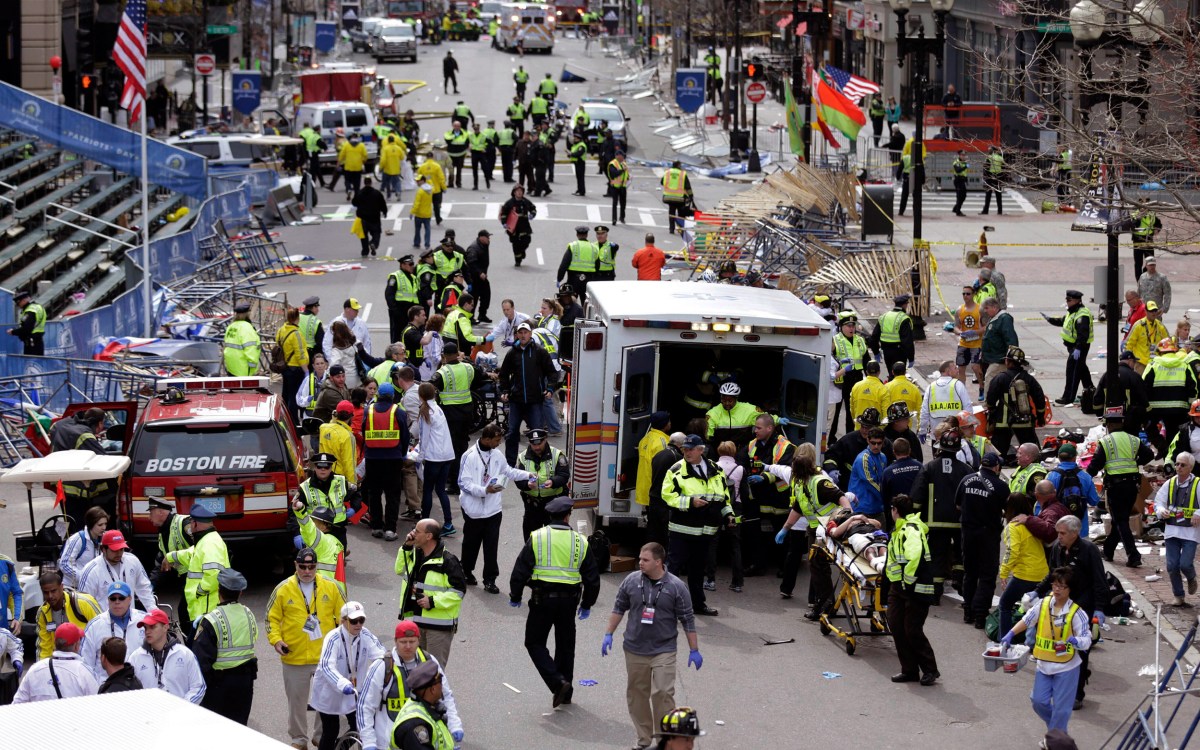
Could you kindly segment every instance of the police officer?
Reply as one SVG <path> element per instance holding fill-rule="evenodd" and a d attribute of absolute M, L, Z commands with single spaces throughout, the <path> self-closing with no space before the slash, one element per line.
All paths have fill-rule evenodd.
<path fill-rule="evenodd" d="M 161 566 L 163 560 L 168 553 L 186 549 L 194 544 L 189 517 L 176 513 L 174 504 L 159 498 L 150 497 L 148 501 L 149 509 L 148 516 L 151 523 L 156 529 L 158 551 L 153 570 L 148 570 L 152 583 L 156 586 L 162 573 Z"/>
<path fill-rule="evenodd" d="M 897 215 L 903 216 L 906 210 L 909 198 L 912 166 L 912 158 L 911 151 L 902 154 L 900 158 L 900 170 L 899 179 L 901 183 L 901 190 L 900 207 Z"/>
<path fill-rule="evenodd" d="M 893 499 L 892 516 L 895 527 L 889 540 L 885 575 L 890 582 L 887 609 L 887 617 L 902 670 L 890 678 L 893 683 L 919 681 L 922 686 L 932 686 L 940 676 L 932 647 L 923 630 L 930 605 L 937 601 L 934 566 L 927 527 L 919 510 L 914 508 L 913 500 L 902 494 Z"/>
<path fill-rule="evenodd" d="M 419 283 L 415 273 L 416 265 L 413 255 L 407 254 L 398 258 L 399 268 L 388 276 L 384 295 L 388 308 L 390 340 L 394 342 L 402 341 L 409 309 L 414 305 L 419 304 Z"/>
<path fill-rule="evenodd" d="M 450 433 L 455 455 L 459 459 L 466 452 L 470 430 L 475 417 L 474 392 L 481 388 L 488 379 L 479 367 L 469 362 L 462 362 L 458 344 L 453 341 L 447 341 L 443 350 L 443 359 L 446 363 L 440 366 L 429 380 L 439 391 L 438 400 L 444 411 Z M 458 479 L 459 461 L 456 457 L 451 465 L 446 490 L 451 494 L 458 494 Z"/>
<path fill-rule="evenodd" d="M 303 309 L 299 317 L 298 326 L 303 337 L 309 354 L 310 370 L 313 356 L 322 350 L 324 335 L 323 324 L 319 316 L 320 301 L 318 296 L 314 295 L 303 299 Z"/>
<path fill-rule="evenodd" d="M 597 245 L 587 240 L 590 232 L 588 226 L 580 225 L 575 228 L 577 240 L 568 244 L 557 272 L 556 282 L 561 283 L 565 277 L 582 302 L 586 300 L 586 286 L 589 280 L 595 276 L 599 266 L 599 251 Z"/>
<path fill-rule="evenodd" d="M 491 173 L 487 168 L 487 152 L 490 146 L 490 139 L 481 129 L 477 122 L 472 125 L 472 131 L 467 135 L 469 146 L 473 179 L 473 190 L 478 190 L 480 172 L 482 171 L 486 188 L 490 190 L 491 180 Z"/>
<path fill-rule="evenodd" d="M 997 215 L 1003 215 L 1002 192 L 1002 179 L 1005 166 L 1004 157 L 998 146 L 993 145 L 989 147 L 989 153 L 985 161 L 985 173 L 984 177 L 985 193 L 985 205 L 980 215 L 988 215 L 993 193 L 996 197 Z"/>
<path fill-rule="evenodd" d="M 462 189 L 462 174 L 466 157 L 470 149 L 468 133 L 463 129 L 463 122 L 456 117 L 453 121 L 452 129 L 444 134 L 447 152 L 451 162 L 451 166 L 447 178 L 447 185 Z"/>
<path fill-rule="evenodd" d="M 586 189 L 584 177 L 585 175 L 587 152 L 588 152 L 586 138 L 582 136 L 578 136 L 571 144 L 568 150 L 568 157 L 572 164 L 577 184 L 577 188 L 573 195 L 582 197 L 586 195 Z"/>
<path fill-rule="evenodd" d="M 510 607 L 520 607 L 524 587 L 530 585 L 531 595 L 525 634 L 525 646 L 537 670 L 554 696 L 553 706 L 571 702 L 573 687 L 576 609 L 580 620 L 587 620 L 600 591 L 599 569 L 589 551 L 588 539 L 569 527 L 574 500 L 565 496 L 554 499 L 546 507 L 546 514 L 552 519 L 550 524 L 533 532 L 516 560 L 510 579 Z M 555 654 L 551 656 L 545 643 L 552 628 L 555 636 Z"/>
<path fill-rule="evenodd" d="M 187 607 L 187 618 L 181 617 L 181 628 L 190 643 L 194 633 L 194 628 L 200 619 L 219 605 L 217 574 L 230 566 L 228 551 L 224 541 L 215 527 L 216 514 L 206 505 L 194 504 L 190 512 L 193 545 L 189 548 L 167 553 L 164 557 L 160 568 L 163 572 L 172 567 L 181 572 L 185 571 L 184 597 Z"/>
<path fill-rule="evenodd" d="M 662 190 L 662 199 L 668 208 L 668 217 L 669 233 L 674 234 L 677 228 L 682 232 L 684 218 L 683 211 L 693 198 L 692 186 L 687 174 L 682 168 L 681 162 L 677 160 L 672 163 L 672 167 L 665 172 L 661 180 Z"/>
<path fill-rule="evenodd" d="M 226 370 L 229 375 L 236 377 L 247 377 L 257 373 L 260 356 L 260 337 L 250 320 L 250 302 L 241 300 L 234 308 L 234 319 L 227 327 L 224 337 L 223 357 Z"/>
<path fill-rule="evenodd" d="M 558 89 L 556 82 L 554 81 L 550 72 L 547 72 L 543 80 L 539 83 L 538 92 L 539 96 L 549 102 L 553 102 L 557 95 Z"/>
<path fill-rule="evenodd" d="M 1154 460 L 1154 452 L 1128 430 L 1139 428 L 1137 423 L 1126 424 L 1122 407 L 1114 407 L 1103 414 L 1108 434 L 1099 440 L 1092 460 L 1088 467 L 1088 473 L 1095 477 L 1103 469 L 1107 505 L 1111 516 L 1114 533 L 1110 533 L 1103 543 L 1103 555 L 1111 563 L 1118 544 L 1123 543 L 1126 551 L 1128 568 L 1138 568 L 1141 564 L 1141 556 L 1136 547 L 1135 540 L 1129 524 L 1141 485 L 1141 475 L 1138 467 Z"/>
<path fill-rule="evenodd" d="M 626 223 L 626 206 L 628 187 L 630 180 L 630 172 L 625 161 L 625 155 L 623 151 L 617 151 L 613 159 L 609 161 L 605 169 L 605 173 L 611 193 L 612 203 L 612 224 Z"/>
<path fill-rule="evenodd" d="M 105 412 L 101 408 L 92 407 L 71 417 L 61 419 L 53 424 L 49 434 L 52 451 L 75 450 L 88 450 L 99 455 L 108 455 L 97 435 L 103 435 L 106 418 Z M 67 515 L 74 519 L 78 528 L 85 528 L 84 515 L 91 506 L 101 506 L 111 518 L 115 518 L 116 502 L 116 484 L 109 479 L 89 482 L 63 482 L 62 486 L 66 498 L 64 502 Z"/>
<path fill-rule="evenodd" d="M 505 120 L 503 127 L 497 131 L 496 142 L 501 161 L 502 171 L 502 178 L 504 183 L 513 183 L 513 172 L 515 144 L 519 134 L 514 124 L 515 120 Z"/>
<path fill-rule="evenodd" d="M 523 65 L 519 65 L 518 70 L 514 73 L 513 77 L 516 87 L 516 95 L 515 99 L 521 102 L 524 98 L 529 77 L 529 73 L 523 69 Z"/>
<path fill-rule="evenodd" d="M 569 466 L 564 453 L 548 443 L 546 429 L 536 428 L 525 432 L 530 446 L 518 456 L 519 467 L 537 476 L 536 481 L 521 480 L 516 482 L 525 507 L 522 530 L 522 538 L 528 539 L 533 532 L 551 522 L 551 518 L 546 509 L 556 499 L 565 494 L 570 475 Z"/>
<path fill-rule="evenodd" d="M 358 489 L 356 485 L 347 483 L 346 477 L 332 472 L 338 458 L 333 453 L 318 453 L 312 459 L 313 475 L 300 484 L 300 500 L 308 512 L 312 512 L 315 508 L 328 507 L 334 515 L 332 534 L 345 544 L 345 533 L 346 503 L 356 501 L 358 497 Z M 289 521 L 289 526 L 295 523 L 298 531 L 298 521 Z"/>
<path fill-rule="evenodd" d="M 14 297 L 15 304 L 21 308 L 18 327 L 9 329 L 9 334 L 18 337 L 23 343 L 23 355 L 44 356 L 44 333 L 47 315 L 44 308 L 39 304 L 33 301 L 32 296 L 29 292 L 23 291 L 17 293 Z"/>
<path fill-rule="evenodd" d="M 1060 205 L 1065 204 L 1072 174 L 1072 153 L 1070 148 L 1065 145 L 1060 148 L 1059 159 L 1057 169 L 1057 179 L 1056 192 L 1058 201 Z"/>
<path fill-rule="evenodd" d="M 851 414 L 850 401 L 853 386 L 863 379 L 865 365 L 870 359 L 870 352 L 866 339 L 857 333 L 857 318 L 854 313 L 846 311 L 838 315 L 838 331 L 833 338 L 833 354 L 840 366 L 833 382 L 841 388 L 841 401 L 835 405 L 834 413 L 831 421 L 829 438 L 832 442 L 836 437 L 839 414 L 844 408 L 845 414 L 845 429 L 849 433 L 857 415 Z"/>
<path fill-rule="evenodd" d="M 1071 404 L 1075 401 L 1078 388 L 1082 384 L 1085 390 L 1093 390 L 1094 386 L 1087 362 L 1088 351 L 1094 337 L 1094 325 L 1092 313 L 1082 302 L 1083 292 L 1076 290 L 1067 290 L 1065 294 L 1068 313 L 1064 316 L 1042 316 L 1046 321 L 1053 325 L 1061 326 L 1061 337 L 1068 352 L 1066 367 L 1064 394 L 1053 403 L 1064 406 Z"/>
<path fill-rule="evenodd" d="M 1010 476 L 1009 485 L 1010 492 L 1029 495 L 1032 499 L 1038 483 L 1046 478 L 1048 472 L 1041 462 L 1041 451 L 1038 445 L 1033 442 L 1019 444 L 1016 453 L 1016 468 Z"/>
<path fill-rule="evenodd" d="M 400 710 L 393 725 L 391 735 L 391 747 L 397 750 L 446 750 L 455 746 L 456 742 L 446 722 L 447 712 L 443 699 L 442 674 L 437 661 L 430 660 L 421 663 L 408 672 L 406 683 L 409 698 Z"/>
<path fill-rule="evenodd" d="M 1034 376 L 1024 369 L 1027 362 L 1023 350 L 1015 346 L 1010 346 L 1005 357 L 1006 370 L 993 378 L 986 395 L 989 419 L 993 427 L 992 443 L 999 456 L 1006 457 L 1014 433 L 1019 444 L 1038 441 L 1034 427 L 1045 427 L 1045 396 L 1042 388 Z"/>
<path fill-rule="evenodd" d="M 961 580 L 962 573 L 961 556 L 961 525 L 959 511 L 955 504 L 956 492 L 963 479 L 972 473 L 972 468 L 958 459 L 956 455 L 962 446 L 962 435 L 956 428 L 950 428 L 943 431 L 935 447 L 933 459 L 924 465 L 914 481 L 910 505 L 928 527 L 928 548 L 933 564 L 934 605 L 940 603 L 946 579 L 952 577 Z M 893 502 L 894 511 L 898 506 L 894 497 Z"/>
<path fill-rule="evenodd" d="M 969 165 L 965 158 L 965 151 L 959 150 L 954 161 L 952 163 L 953 180 L 956 196 L 956 201 L 952 212 L 959 216 L 965 216 L 961 210 L 967 194 L 967 174 L 969 170 Z"/>
<path fill-rule="evenodd" d="M 598 253 L 597 270 L 594 280 L 603 281 L 615 280 L 615 256 L 619 249 L 619 245 L 608 241 L 609 231 L 607 226 L 599 225 L 594 228 L 596 236 L 595 245 Z"/>
<path fill-rule="evenodd" d="M 219 605 L 200 619 L 192 647 L 206 683 L 206 691 L 201 703 L 202 707 L 246 726 L 253 702 L 254 683 L 259 669 L 254 647 L 258 637 L 258 628 L 254 613 L 239 602 L 240 594 L 249 586 L 242 573 L 226 567 L 217 574 Z"/>
<path fill-rule="evenodd" d="M 894 297 L 894 308 L 880 316 L 868 340 L 873 351 L 878 357 L 881 352 L 887 371 L 891 372 L 896 363 L 912 363 L 915 358 L 915 346 L 912 320 L 904 309 L 912 298 L 910 294 L 901 294 Z"/>
<path fill-rule="evenodd" d="M 1161 221 L 1147 199 L 1140 200 L 1132 218 L 1133 223 L 1132 232 L 1135 272 L 1137 280 L 1143 275 L 1145 258 L 1154 256 L 1153 242 L 1155 234 L 1162 226 Z"/>
<path fill-rule="evenodd" d="M 306 152 L 308 156 L 308 171 L 311 179 L 316 181 L 322 188 L 326 187 L 320 166 L 320 154 L 325 145 L 320 135 L 320 125 L 312 124 L 302 129 L 297 135 L 304 140 Z"/>

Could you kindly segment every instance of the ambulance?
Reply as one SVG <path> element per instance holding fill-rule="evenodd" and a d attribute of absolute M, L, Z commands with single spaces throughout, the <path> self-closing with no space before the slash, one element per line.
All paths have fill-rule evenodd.
<path fill-rule="evenodd" d="M 689 399 L 690 388 L 708 371 L 729 371 L 742 389 L 741 399 L 791 421 L 783 429 L 790 442 L 823 445 L 833 332 L 830 325 L 790 292 L 722 284 L 616 281 L 588 283 L 585 316 L 576 322 L 568 427 L 568 448 L 571 459 L 571 489 L 577 508 L 594 508 L 596 526 L 644 525 L 643 510 L 633 499 L 638 472 L 638 444 L 649 428 L 650 415 L 663 409 L 671 414 L 673 430 L 684 432 L 688 421 L 703 414 Z"/>
<path fill-rule="evenodd" d="M 556 20 L 553 7 L 536 3 L 509 3 L 500 3 L 500 25 L 497 31 L 496 45 L 502 50 L 509 51 L 516 50 L 519 35 L 523 40 L 523 48 L 526 52 L 541 51 L 549 55 L 553 50 Z"/>

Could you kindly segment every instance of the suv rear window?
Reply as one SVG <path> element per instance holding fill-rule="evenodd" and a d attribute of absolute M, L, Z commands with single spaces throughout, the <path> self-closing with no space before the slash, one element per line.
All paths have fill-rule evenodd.
<path fill-rule="evenodd" d="M 345 116 L 346 118 L 346 127 L 366 127 L 368 124 L 366 109 L 356 108 L 346 110 Z"/>
<path fill-rule="evenodd" d="M 210 159 L 217 159 L 221 158 L 221 153 L 220 144 L 215 142 L 198 142 L 188 143 L 184 142 L 177 145 L 205 158 Z"/>
<path fill-rule="evenodd" d="M 327 110 L 322 113 L 322 118 L 321 125 L 323 130 L 327 130 L 338 128 L 343 126 L 342 110 Z"/>
<path fill-rule="evenodd" d="M 150 426 L 143 430 L 136 440 L 133 458 L 133 472 L 139 476 L 174 476 L 204 474 L 234 475 L 286 471 L 288 463 L 278 428 L 274 423 L 254 423 L 250 424 L 192 425 L 174 425 L 157 428 Z"/>

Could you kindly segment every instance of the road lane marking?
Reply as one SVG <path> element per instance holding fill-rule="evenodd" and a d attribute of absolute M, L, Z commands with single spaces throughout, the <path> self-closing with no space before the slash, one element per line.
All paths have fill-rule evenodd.
<path fill-rule="evenodd" d="M 363 308 L 361 317 L 365 323 L 368 320 L 374 303 L 367 303 Z"/>
<path fill-rule="evenodd" d="M 536 247 L 536 254 L 539 265 L 544 265 L 544 258 L 543 251 L 541 247 Z"/>

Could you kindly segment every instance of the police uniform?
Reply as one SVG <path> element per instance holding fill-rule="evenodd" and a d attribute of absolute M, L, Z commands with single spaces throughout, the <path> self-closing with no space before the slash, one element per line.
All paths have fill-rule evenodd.
<path fill-rule="evenodd" d="M 915 346 L 912 320 L 904 309 L 911 299 L 910 295 L 904 294 L 894 298 L 894 308 L 880 316 L 869 340 L 872 350 L 878 353 L 882 352 L 885 371 L 890 373 L 897 362 L 906 364 L 915 361 Z"/>
<path fill-rule="evenodd" d="M 891 678 L 893 682 L 906 682 L 919 680 L 930 685 L 939 676 L 934 651 L 924 632 L 924 625 L 930 604 L 936 600 L 932 557 L 928 537 L 928 530 L 918 511 L 896 520 L 896 526 L 889 539 L 885 575 L 890 583 L 887 610 L 887 618 L 901 666 L 901 672 Z"/>
<path fill-rule="evenodd" d="M 187 609 L 186 622 L 180 623 L 184 633 L 190 637 L 192 633 L 192 625 L 199 618 L 212 611 L 218 604 L 218 574 L 230 566 L 226 544 L 214 526 L 197 533 L 193 524 L 193 545 L 188 548 L 168 553 L 163 557 L 166 563 L 180 570 L 186 570 L 185 576 L 184 593 Z M 216 514 L 206 506 L 194 504 L 190 514 L 191 520 L 212 523 L 216 520 Z"/>
<path fill-rule="evenodd" d="M 980 214 L 986 216 L 989 212 L 992 196 L 996 195 L 997 215 L 1003 215 L 1002 192 L 1001 182 L 1003 175 L 1005 164 L 1004 156 L 994 145 L 985 160 L 984 184 L 985 188 L 985 204 Z"/>
<path fill-rule="evenodd" d="M 555 694 L 554 706 L 570 701 L 574 671 L 575 619 L 577 607 L 581 619 L 585 619 L 598 598 L 600 587 L 599 569 L 589 551 L 588 539 L 570 528 L 569 518 L 574 502 L 568 497 L 559 497 L 546 505 L 546 512 L 553 521 L 532 533 L 518 557 L 510 578 L 510 605 L 519 607 L 525 586 L 530 585 L 531 593 L 525 636 L 525 647 L 549 690 Z M 555 652 L 552 658 L 546 645 L 551 629 L 555 630 Z"/>
<path fill-rule="evenodd" d="M 852 414 L 850 400 L 852 389 L 863 377 L 863 371 L 870 358 L 869 348 L 865 338 L 855 332 L 848 337 L 843 332 L 845 323 L 857 321 L 852 315 L 847 314 L 839 321 L 838 332 L 834 334 L 832 349 L 839 370 L 845 367 L 847 372 L 835 378 L 834 382 L 841 390 L 841 400 L 836 404 L 830 427 L 830 440 L 836 437 L 839 414 L 844 408 L 845 416 L 845 432 L 851 431 L 857 415 Z"/>
<path fill-rule="evenodd" d="M 663 502 L 671 508 L 669 525 L 669 568 L 675 570 L 687 570 L 688 584 L 695 614 L 716 615 L 716 609 L 708 607 L 703 586 L 709 546 L 720 525 L 726 523 L 733 515 L 724 474 L 714 462 L 702 457 L 698 464 L 691 464 L 682 459 L 669 469 L 664 477 L 661 490 Z M 684 448 L 702 447 L 705 443 L 698 435 L 688 435 Z M 696 507 L 695 501 L 703 499 L 706 503 L 704 507 Z"/>
<path fill-rule="evenodd" d="M 20 339 L 23 345 L 23 354 L 27 356 L 44 356 L 44 334 L 47 315 L 44 307 L 33 301 L 28 293 L 17 294 L 14 300 L 19 305 L 24 300 L 19 318 L 19 325 L 8 332 Z"/>
<path fill-rule="evenodd" d="M 415 268 L 415 260 L 411 254 L 399 257 L 400 268 L 388 275 L 385 290 L 385 299 L 388 308 L 390 340 L 394 342 L 402 341 L 403 333 L 408 321 L 408 310 L 413 306 L 419 304 L 419 283 L 417 277 L 410 269 Z"/>
<path fill-rule="evenodd" d="M 442 700 L 431 704 L 421 697 L 421 693 L 440 679 L 441 671 L 436 662 L 426 660 L 409 672 L 407 682 L 410 697 L 404 704 L 396 718 L 391 731 L 391 747 L 397 750 L 452 750 L 456 743 L 446 721 L 446 710 Z"/>
<path fill-rule="evenodd" d="M 547 444 L 547 431 L 539 428 L 530 430 L 526 433 L 531 445 L 518 456 L 518 467 L 537 476 L 535 481 L 523 480 L 516 482 L 525 507 L 522 525 L 522 538 L 528 539 L 532 533 L 551 522 L 552 518 L 547 512 L 548 506 L 556 499 L 565 494 L 570 472 L 566 456 L 561 450 Z M 535 454 L 532 447 L 533 443 L 538 441 L 547 448 L 541 455 Z M 552 482 L 552 486 L 548 488 L 541 486 L 548 480 Z"/>
<path fill-rule="evenodd" d="M 1139 567 L 1141 560 L 1129 523 L 1141 485 L 1140 465 L 1149 464 L 1154 458 L 1154 452 L 1126 429 L 1122 413 L 1106 417 L 1106 423 L 1109 433 L 1099 440 L 1087 472 L 1094 477 L 1103 469 L 1106 501 L 1112 520 L 1113 533 L 1108 535 L 1102 546 L 1105 557 L 1111 562 L 1119 542 L 1124 543 L 1128 567 Z M 1128 429 L 1137 429 L 1138 425 L 1131 423 Z"/>
<path fill-rule="evenodd" d="M 953 176 L 953 183 L 956 195 L 956 201 L 952 212 L 960 216 L 964 215 L 961 210 L 967 194 L 967 173 L 969 170 L 969 164 L 962 157 L 961 152 L 951 164 Z"/>
<path fill-rule="evenodd" d="M 1045 317 L 1052 325 L 1061 325 L 1061 338 L 1068 352 L 1066 366 L 1064 394 L 1054 402 L 1060 405 L 1070 404 L 1075 400 L 1080 384 L 1086 390 L 1095 390 L 1087 361 L 1088 353 L 1094 338 L 1094 324 L 1092 314 L 1082 302 L 1083 293 L 1076 290 L 1067 290 L 1066 295 L 1068 306 L 1066 316 Z"/>
<path fill-rule="evenodd" d="M 258 628 L 254 613 L 235 599 L 231 601 L 224 601 L 200 620 L 192 648 L 199 664 L 207 687 L 201 706 L 246 726 L 251 710 L 258 664 L 255 654 L 255 644 L 258 638 Z M 242 592 L 248 587 L 245 577 L 237 571 L 227 567 L 218 574 L 218 584 L 221 589 L 233 592 Z"/>
<path fill-rule="evenodd" d="M 320 305 L 319 297 L 311 296 L 303 300 L 304 311 L 299 315 L 298 327 L 308 349 L 310 369 L 313 355 L 317 352 L 322 350 L 324 336 L 323 323 L 315 311 Z"/>
<path fill-rule="evenodd" d="M 589 280 L 596 276 L 599 268 L 599 250 L 596 244 L 587 239 L 589 228 L 581 225 L 575 228 L 577 238 L 568 245 L 557 274 L 557 281 L 562 282 L 564 275 L 581 301 L 586 301 L 586 287 Z"/>

